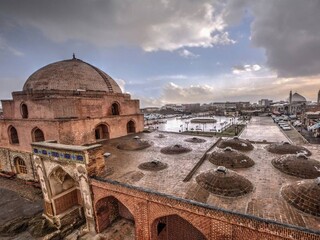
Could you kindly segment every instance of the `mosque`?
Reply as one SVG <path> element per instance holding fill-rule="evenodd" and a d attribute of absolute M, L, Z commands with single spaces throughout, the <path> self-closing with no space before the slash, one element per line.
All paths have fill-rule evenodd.
<path fill-rule="evenodd" d="M 3 117 L 0 121 L 0 170 L 16 173 L 19 178 L 38 181 L 42 188 L 44 210 L 42 215 L 60 231 L 80 221 L 84 223 L 81 234 L 99 235 L 107 240 L 106 231 L 120 223 L 130 227 L 122 234 L 128 234 L 138 240 L 165 240 L 224 239 L 229 240 L 258 239 L 306 239 L 315 240 L 319 239 L 320 205 L 320 172 L 313 169 L 320 168 L 318 160 L 308 159 L 312 152 L 303 147 L 286 142 L 282 143 L 261 142 L 246 140 L 237 137 L 226 139 L 215 137 L 192 137 L 176 133 L 143 132 L 143 117 L 139 109 L 139 100 L 132 100 L 129 94 L 122 93 L 118 84 L 108 75 L 96 67 L 73 56 L 73 58 L 50 64 L 38 70 L 29 77 L 25 83 L 22 91 L 12 93 L 12 100 L 2 100 Z M 303 174 L 296 174 L 303 164 Z M 288 163 L 289 168 L 280 164 Z"/>

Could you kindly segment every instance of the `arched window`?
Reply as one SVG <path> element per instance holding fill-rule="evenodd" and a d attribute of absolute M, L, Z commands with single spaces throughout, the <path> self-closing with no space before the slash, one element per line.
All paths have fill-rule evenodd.
<path fill-rule="evenodd" d="M 16 128 L 15 128 L 12 126 L 10 126 L 9 129 L 9 139 L 11 144 L 19 144 L 19 140 L 18 135 Z"/>
<path fill-rule="evenodd" d="M 95 138 L 96 140 L 103 139 L 109 139 L 109 133 L 108 128 L 105 124 L 102 124 L 98 125 L 95 129 Z"/>
<path fill-rule="evenodd" d="M 44 134 L 39 128 L 35 128 L 32 132 L 32 138 L 33 142 L 38 142 L 45 141 Z"/>
<path fill-rule="evenodd" d="M 130 120 L 127 124 L 127 133 L 135 133 L 136 131 L 135 125 L 134 121 Z"/>
<path fill-rule="evenodd" d="M 22 105 L 21 103 L 21 110 L 20 108 L 21 112 L 22 118 L 28 118 L 28 109 L 27 105 L 23 103 Z"/>
<path fill-rule="evenodd" d="M 16 170 L 17 174 L 27 174 L 27 168 L 24 160 L 19 157 L 17 157 L 14 159 L 14 163 Z"/>
<path fill-rule="evenodd" d="M 113 103 L 111 107 L 111 111 L 112 115 L 119 115 L 120 113 L 120 108 L 118 103 L 116 102 L 114 103 Z"/>

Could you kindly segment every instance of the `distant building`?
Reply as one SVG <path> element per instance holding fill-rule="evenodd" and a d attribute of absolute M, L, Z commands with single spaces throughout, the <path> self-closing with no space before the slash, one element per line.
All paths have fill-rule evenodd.
<path fill-rule="evenodd" d="M 258 101 L 259 106 L 268 107 L 273 103 L 273 100 L 266 99 L 262 99 Z"/>
<path fill-rule="evenodd" d="M 160 111 L 160 108 L 158 107 L 146 107 L 148 108 L 144 108 L 140 109 L 142 113 L 154 113 Z"/>

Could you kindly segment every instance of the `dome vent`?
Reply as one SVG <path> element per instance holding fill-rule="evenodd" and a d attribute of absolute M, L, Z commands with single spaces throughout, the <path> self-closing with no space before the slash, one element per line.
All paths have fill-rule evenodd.
<path fill-rule="evenodd" d="M 320 217 L 320 178 L 298 181 L 287 185 L 282 188 L 281 193 L 283 197 L 289 204 L 298 209 L 304 212 L 315 216 Z"/>
<path fill-rule="evenodd" d="M 221 142 L 218 145 L 219 148 L 223 148 L 230 147 L 237 150 L 244 151 L 249 151 L 254 149 L 253 145 L 248 140 L 240 139 L 238 137 L 234 137 L 236 138 L 219 141 Z"/>
<path fill-rule="evenodd" d="M 296 154 L 301 153 L 307 156 L 311 156 L 311 152 L 307 149 L 301 146 L 294 145 L 287 142 L 282 142 L 284 143 L 277 143 L 271 144 L 265 148 L 269 151 L 269 152 L 277 154 Z"/>
<path fill-rule="evenodd" d="M 123 150 L 130 150 L 128 151 L 141 150 L 147 148 L 151 146 L 151 143 L 149 141 L 140 139 L 139 137 L 135 137 L 127 140 L 123 140 L 117 147 L 118 149 Z"/>
<path fill-rule="evenodd" d="M 214 194 L 227 197 L 238 197 L 244 195 L 253 191 L 253 186 L 251 182 L 242 176 L 233 171 L 226 168 L 222 166 L 220 166 L 214 170 L 212 170 L 199 174 L 196 178 L 197 183 L 202 187 L 208 191 Z"/>
<path fill-rule="evenodd" d="M 161 149 L 161 153 L 168 154 L 179 154 L 186 153 L 192 151 L 192 149 L 185 147 L 179 144 L 175 144 L 175 145 L 165 147 Z"/>
<path fill-rule="evenodd" d="M 233 150 L 229 147 L 227 147 L 222 151 L 216 151 L 210 154 L 209 159 L 210 162 L 214 164 L 219 166 L 223 166 L 229 168 L 247 168 L 252 166 L 255 164 L 253 160 L 249 157 L 242 153 L 235 150 Z"/>
<path fill-rule="evenodd" d="M 196 143 L 201 143 L 206 142 L 206 140 L 201 138 L 193 137 L 192 138 L 188 138 L 183 141 L 187 142 Z"/>
<path fill-rule="evenodd" d="M 272 163 L 274 167 L 283 172 L 290 175 L 296 176 L 302 178 L 310 179 L 318 177 L 320 177 L 320 162 L 316 160 L 308 158 L 306 155 L 300 153 L 296 155 L 285 155 L 278 158 L 272 160 Z"/>

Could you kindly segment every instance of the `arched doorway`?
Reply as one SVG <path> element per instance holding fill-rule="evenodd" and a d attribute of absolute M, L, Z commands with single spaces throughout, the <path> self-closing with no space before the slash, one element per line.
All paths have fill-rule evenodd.
<path fill-rule="evenodd" d="M 135 123 L 134 121 L 130 120 L 127 124 L 127 133 L 135 133 L 136 132 Z"/>
<path fill-rule="evenodd" d="M 170 216 L 165 216 L 157 219 L 152 223 L 151 234 L 151 239 L 154 240 L 206 240 L 206 238 L 199 230 L 186 220 L 177 215 L 168 215 Z"/>
<path fill-rule="evenodd" d="M 95 138 L 96 140 L 103 139 L 109 139 L 109 134 L 108 127 L 104 124 L 99 124 L 95 129 Z"/>
<path fill-rule="evenodd" d="M 78 189 L 78 183 L 66 172 L 59 166 L 52 171 L 49 176 L 49 180 L 51 192 L 52 199 L 54 210 L 55 215 L 58 215 L 67 211 L 75 206 L 81 206 L 80 193 Z"/>
<path fill-rule="evenodd" d="M 28 118 L 28 108 L 26 104 L 22 103 L 21 106 L 21 112 L 22 118 Z"/>
<path fill-rule="evenodd" d="M 40 142 L 45 141 L 45 139 L 44 134 L 42 130 L 38 128 L 34 128 L 32 132 L 32 138 L 33 142 Z"/>
<path fill-rule="evenodd" d="M 109 196 L 98 201 L 95 206 L 97 219 L 96 220 L 98 231 L 100 233 L 106 230 L 108 230 L 109 227 L 114 226 L 119 222 L 122 221 L 121 224 L 125 225 L 129 234 L 130 234 L 133 240 L 135 235 L 134 218 L 132 214 L 125 205 L 120 202 L 119 200 L 112 196 Z"/>
<path fill-rule="evenodd" d="M 111 105 L 111 114 L 114 115 L 120 115 L 120 108 L 119 103 L 115 102 Z"/>
<path fill-rule="evenodd" d="M 14 164 L 16 171 L 17 174 L 26 174 L 28 173 L 27 168 L 27 167 L 24 160 L 22 158 L 18 157 L 14 158 Z"/>
<path fill-rule="evenodd" d="M 11 126 L 10 125 L 8 130 L 9 134 L 9 140 L 11 144 L 19 144 L 19 139 L 17 131 L 15 127 Z"/>

